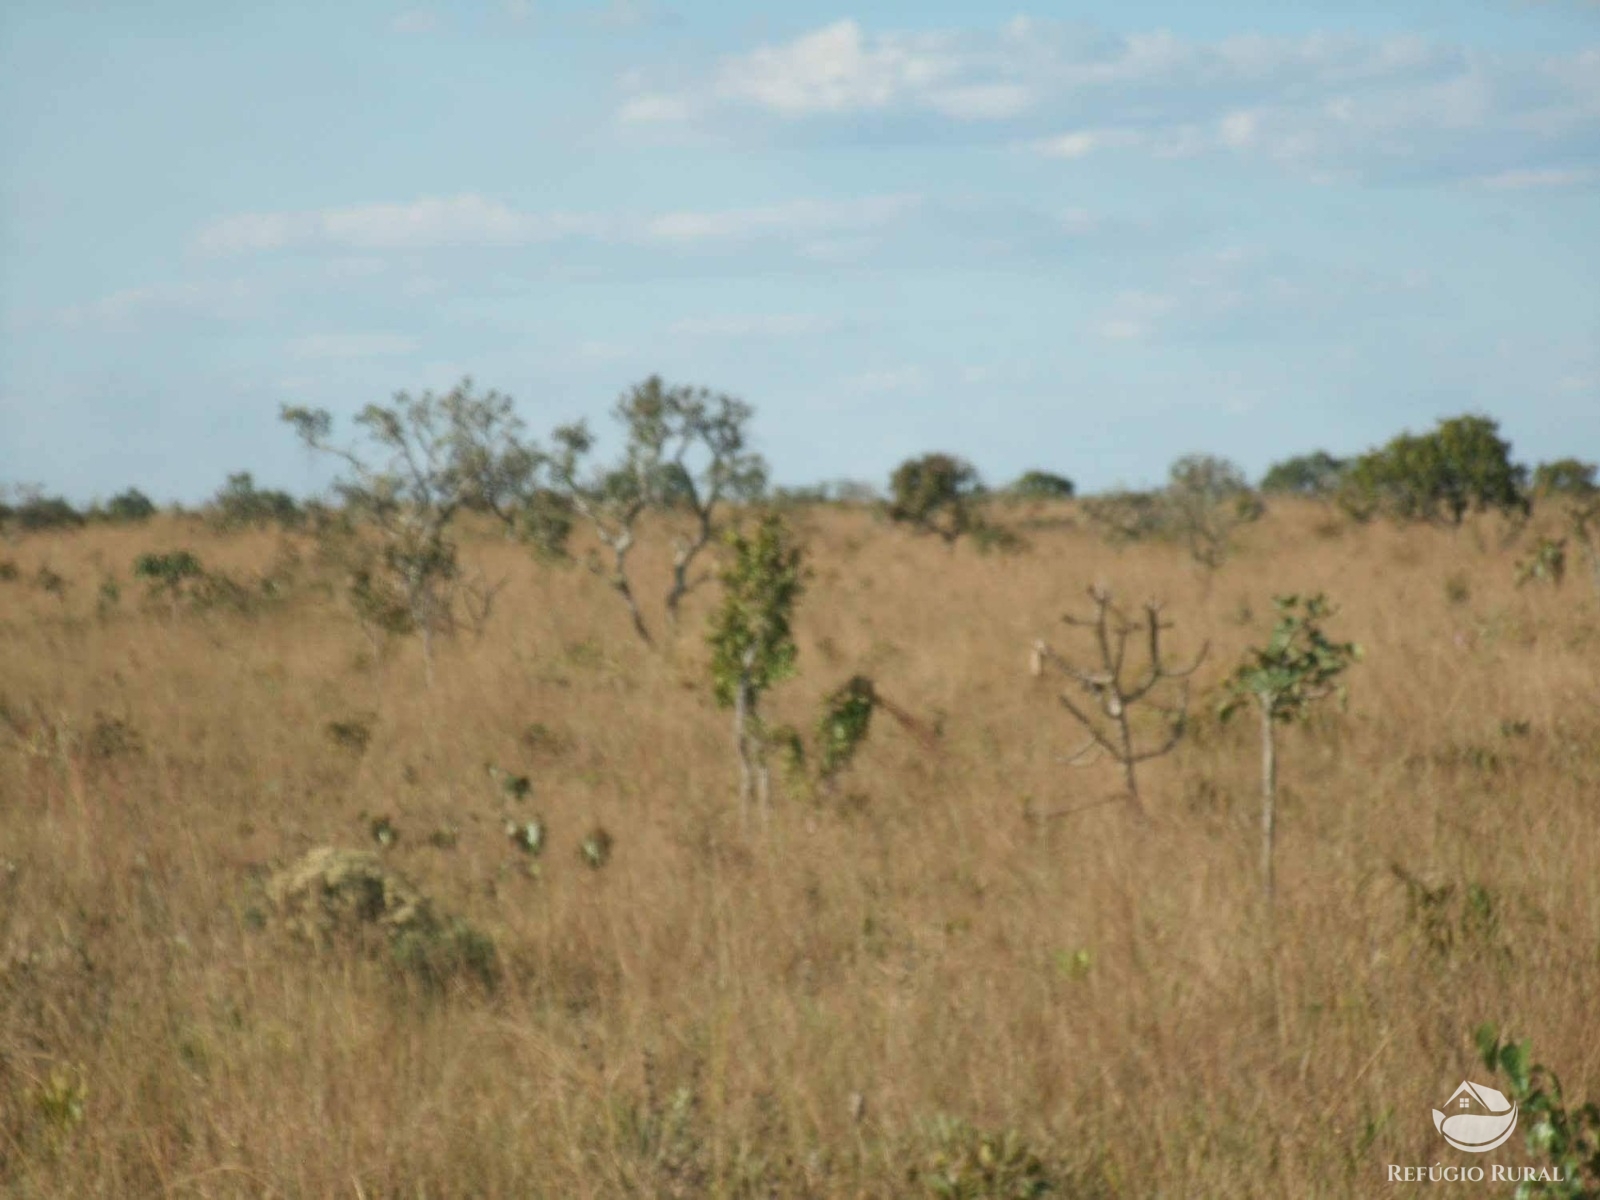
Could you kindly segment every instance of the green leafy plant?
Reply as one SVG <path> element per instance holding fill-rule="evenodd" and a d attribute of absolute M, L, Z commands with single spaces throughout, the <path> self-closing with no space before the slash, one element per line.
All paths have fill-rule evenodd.
<path fill-rule="evenodd" d="M 1545 583 L 1554 586 L 1560 586 L 1564 580 L 1567 566 L 1567 539 L 1554 539 L 1547 537 L 1540 537 L 1530 555 L 1516 564 L 1515 573 L 1515 583 L 1519 588 L 1531 582 Z"/>
<path fill-rule="evenodd" d="M 745 812 L 754 799 L 766 810 L 770 804 L 770 775 L 765 758 L 769 739 L 760 712 L 761 699 L 773 685 L 794 675 L 797 653 L 792 627 L 793 613 L 804 586 L 804 552 L 783 517 L 775 512 L 763 514 L 750 537 L 735 529 L 726 536 L 729 555 L 721 574 L 723 597 L 712 619 L 708 640 L 712 652 L 711 671 L 714 695 L 718 706 L 733 710 L 735 747 L 740 769 L 739 796 Z"/>
<path fill-rule="evenodd" d="M 1475 1031 L 1475 1041 L 1485 1066 L 1509 1080 L 1510 1097 L 1517 1105 L 1527 1148 L 1546 1164 L 1538 1172 L 1540 1178 L 1521 1180 L 1514 1194 L 1517 1198 L 1550 1197 L 1565 1200 L 1596 1200 L 1600 1195 L 1600 1106 L 1593 1101 L 1578 1104 L 1567 1100 L 1558 1076 L 1544 1064 L 1530 1064 L 1531 1042 L 1502 1042 L 1497 1026 L 1486 1022 Z"/>
<path fill-rule="evenodd" d="M 162 596 L 167 599 L 175 614 L 180 599 L 186 590 L 203 578 L 205 573 L 200 561 L 190 550 L 180 550 L 166 553 L 147 553 L 136 557 L 133 566 L 134 577 L 147 581 L 149 594 L 152 598 Z"/>
<path fill-rule="evenodd" d="M 157 511 L 156 505 L 143 493 L 135 488 L 130 488 L 112 497 L 98 514 L 102 519 L 115 523 L 142 523 L 154 516 Z"/>
<path fill-rule="evenodd" d="M 1261 869 L 1263 891 L 1270 909 L 1274 888 L 1274 857 L 1277 793 L 1277 725 L 1305 719 L 1317 703 L 1332 696 L 1345 702 L 1344 672 L 1362 655 L 1358 645 L 1332 641 L 1321 627 L 1334 613 L 1323 594 L 1306 597 L 1291 595 L 1274 597 L 1277 619 L 1266 647 L 1248 649 L 1243 662 L 1223 685 L 1225 698 L 1217 713 L 1225 722 L 1248 704 L 1254 704 L 1262 725 L 1262 749 Z"/>
<path fill-rule="evenodd" d="M 984 1131 L 958 1119 L 940 1116 L 924 1124 L 924 1136 L 930 1147 L 923 1165 L 910 1173 L 926 1195 L 941 1200 L 1036 1200 L 1056 1190 L 1056 1182 L 1045 1162 L 1016 1130 Z"/>

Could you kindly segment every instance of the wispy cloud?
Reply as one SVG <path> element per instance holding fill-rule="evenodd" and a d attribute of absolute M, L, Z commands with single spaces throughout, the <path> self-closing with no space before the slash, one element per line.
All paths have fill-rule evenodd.
<path fill-rule="evenodd" d="M 436 14 L 427 10 L 417 9 L 404 12 L 396 16 L 390 23 L 390 28 L 393 33 L 413 35 L 435 32 L 439 26 L 439 20 Z"/>
<path fill-rule="evenodd" d="M 416 338 L 390 333 L 346 333 L 342 334 L 317 334 L 301 336 L 290 341 L 286 349 L 290 357 L 300 360 L 331 360 L 405 356 L 414 352 L 418 346 Z"/>
<path fill-rule="evenodd" d="M 914 210 L 921 201 L 914 195 L 888 195 L 840 200 L 800 199 L 764 206 L 715 210 L 684 210 L 643 217 L 525 211 L 473 193 L 457 196 L 299 212 L 247 213 L 224 218 L 201 229 L 192 242 L 200 254 L 217 256 L 299 249 L 375 250 L 528 245 L 574 238 L 641 243 L 680 244 L 853 232 L 882 226 Z"/>
<path fill-rule="evenodd" d="M 1600 172 L 1593 168 L 1544 168 L 1540 169 L 1513 169 L 1482 177 L 1476 181 L 1480 186 L 1491 190 L 1510 191 L 1575 187 L 1595 181 Z"/>
<path fill-rule="evenodd" d="M 96 300 L 58 310 L 55 317 L 68 328 L 91 326 L 127 327 L 145 318 L 172 314 L 201 315 L 225 319 L 235 319 L 245 315 L 258 296 L 248 283 L 236 281 L 194 281 L 162 283 L 120 290 Z"/>
<path fill-rule="evenodd" d="M 736 314 L 682 318 L 669 325 L 669 332 L 679 336 L 738 339 L 743 338 L 783 338 L 822 335 L 840 330 L 843 323 L 837 318 L 805 313 L 784 314 Z"/>
<path fill-rule="evenodd" d="M 1293 37 L 1243 34 L 1209 40 L 1185 38 L 1165 30 L 1116 34 L 1067 23 L 1016 18 L 993 31 L 871 32 L 854 19 L 839 20 L 792 39 L 724 57 L 706 69 L 707 83 L 673 91 L 639 80 L 617 115 L 626 122 L 714 125 L 722 116 L 765 114 L 786 123 L 841 117 L 884 119 L 917 115 L 991 127 L 1042 155 L 1068 160 L 1115 149 L 1167 158 L 1224 155 L 1261 159 L 1312 179 L 1437 176 L 1458 178 L 1589 170 L 1600 155 L 1600 49 L 1541 55 L 1473 50 L 1416 35 L 1370 36 L 1324 33 Z M 1569 176 L 1566 187 L 1593 181 L 1587 173 Z"/>

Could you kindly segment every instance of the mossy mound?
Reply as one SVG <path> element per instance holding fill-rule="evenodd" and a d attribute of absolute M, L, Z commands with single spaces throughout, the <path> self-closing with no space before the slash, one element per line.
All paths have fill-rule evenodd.
<path fill-rule="evenodd" d="M 286 929 L 296 937 L 317 947 L 356 946 L 368 951 L 384 951 L 395 966 L 432 984 L 442 984 L 455 977 L 470 977 L 492 986 L 498 974 L 494 940 L 462 919 L 440 912 L 428 897 L 374 853 L 318 846 L 268 879 L 267 894 Z"/>

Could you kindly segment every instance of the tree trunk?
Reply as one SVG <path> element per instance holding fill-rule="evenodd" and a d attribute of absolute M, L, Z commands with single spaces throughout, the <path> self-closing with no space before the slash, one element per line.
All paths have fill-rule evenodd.
<path fill-rule="evenodd" d="M 1274 903 L 1275 808 L 1277 771 L 1275 737 L 1275 703 L 1271 697 L 1261 697 L 1260 702 L 1262 722 L 1262 756 L 1261 865 L 1263 892 L 1270 913 Z"/>

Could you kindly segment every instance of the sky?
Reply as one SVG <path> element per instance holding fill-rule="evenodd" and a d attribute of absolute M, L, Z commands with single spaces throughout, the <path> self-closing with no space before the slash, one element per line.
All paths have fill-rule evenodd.
<path fill-rule="evenodd" d="M 1276 459 L 1318 448 L 1347 455 L 1464 411 L 1496 417 L 1521 460 L 1600 456 L 1600 4 L 1593 0 L 1352 0 L 1337 4 L 1133 0 L 1005 9 L 964 0 L 752 5 L 703 0 L 459 0 L 433 6 L 375 3 L 8 2 L 0 12 L 0 483 L 35 484 L 83 503 L 134 485 L 160 501 L 204 499 L 234 470 L 302 494 L 328 480 L 277 417 L 283 403 L 329 408 L 341 429 L 364 405 L 461 381 L 511 394 L 534 436 L 581 417 L 603 432 L 617 396 L 650 374 L 739 396 L 756 408 L 751 434 L 781 484 L 885 479 L 902 458 L 936 449 L 966 456 L 995 485 L 1033 468 L 1069 475 L 1084 489 L 1155 484 L 1183 453 L 1225 454 L 1255 476 Z"/>

